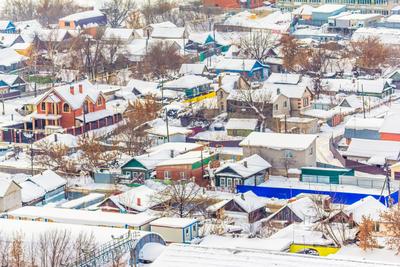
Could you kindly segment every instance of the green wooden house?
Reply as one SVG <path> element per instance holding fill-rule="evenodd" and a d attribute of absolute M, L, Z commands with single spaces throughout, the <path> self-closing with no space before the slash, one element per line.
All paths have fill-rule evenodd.
<path fill-rule="evenodd" d="M 339 176 L 354 176 L 354 170 L 352 169 L 340 168 L 329 168 L 309 167 L 305 167 L 301 168 L 301 181 L 306 182 L 318 183 L 335 184 L 339 184 Z"/>

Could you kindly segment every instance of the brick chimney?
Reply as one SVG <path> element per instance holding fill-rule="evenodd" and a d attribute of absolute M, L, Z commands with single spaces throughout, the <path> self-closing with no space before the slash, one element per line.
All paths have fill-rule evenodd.
<path fill-rule="evenodd" d="M 81 84 L 79 84 L 79 93 L 82 94 L 83 94 L 83 85 Z"/>
<path fill-rule="evenodd" d="M 70 94 L 73 95 L 74 95 L 74 86 L 70 86 Z"/>
<path fill-rule="evenodd" d="M 141 198 L 137 198 L 136 200 L 138 201 L 136 201 L 137 203 L 136 202 L 137 206 L 141 206 Z"/>

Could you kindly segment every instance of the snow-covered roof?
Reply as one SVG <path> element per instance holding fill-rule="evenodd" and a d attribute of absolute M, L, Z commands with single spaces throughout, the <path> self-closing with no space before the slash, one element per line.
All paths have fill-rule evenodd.
<path fill-rule="evenodd" d="M 0 66 L 4 66 L 8 67 L 14 64 L 17 64 L 27 59 L 28 58 L 18 53 L 12 48 L 11 47 L 9 48 L 0 49 Z"/>
<path fill-rule="evenodd" d="M 303 197 L 287 204 L 287 207 L 290 208 L 295 215 L 300 218 L 303 222 L 307 222 L 311 223 L 316 221 L 322 217 L 323 215 L 323 211 L 319 210 L 313 200 L 308 197 Z"/>
<path fill-rule="evenodd" d="M 386 22 L 393 23 L 400 23 L 400 16 L 399 14 L 396 14 L 392 15 L 386 18 Z"/>
<path fill-rule="evenodd" d="M 215 65 L 215 69 L 224 70 L 234 70 L 249 71 L 253 70 L 253 68 L 257 62 L 257 60 L 255 59 L 247 59 L 229 58 L 225 58 L 221 60 Z"/>
<path fill-rule="evenodd" d="M 184 63 L 186 64 L 182 64 L 180 70 L 179 69 L 179 74 L 188 75 L 188 74 L 195 75 L 200 75 L 204 74 L 205 70 L 207 69 L 205 64 L 201 63 L 194 63 L 190 64 L 188 63 Z"/>
<path fill-rule="evenodd" d="M 13 45 L 17 40 L 17 39 L 21 37 L 20 34 L 1 33 L 0 33 L 0 46 L 5 47 L 9 47 Z"/>
<path fill-rule="evenodd" d="M 37 102 L 38 103 L 53 95 L 55 93 L 71 106 L 73 110 L 80 108 L 83 104 L 88 98 L 94 103 L 97 103 L 98 98 L 102 93 L 98 90 L 87 80 L 82 81 L 71 84 L 64 85 L 56 87 L 46 93 L 39 98 Z M 80 85 L 82 86 L 82 94 L 79 90 Z M 73 86 L 73 95 L 70 90 Z"/>
<path fill-rule="evenodd" d="M 149 153 L 162 150 L 167 150 L 172 151 L 170 150 L 176 151 L 180 153 L 183 153 L 192 150 L 198 149 L 202 147 L 202 146 L 203 145 L 194 143 L 174 142 L 168 142 L 163 144 L 149 148 L 147 151 Z"/>
<path fill-rule="evenodd" d="M 346 6 L 346 5 L 329 4 L 325 4 L 313 9 L 313 13 L 332 13 L 336 11 L 340 10 L 347 7 Z"/>
<path fill-rule="evenodd" d="M 341 106 L 345 103 L 343 102 L 347 102 L 348 105 L 353 108 L 358 109 L 363 107 L 362 99 L 361 99 L 356 95 L 349 95 L 344 98 L 339 105 L 340 106 Z"/>
<path fill-rule="evenodd" d="M 54 144 L 65 146 L 69 148 L 74 148 L 78 147 L 78 140 L 79 138 L 75 136 L 70 134 L 58 133 L 53 133 L 39 140 L 34 143 L 34 146 L 40 146 L 40 144 L 44 144 L 49 143 L 53 145 Z"/>
<path fill-rule="evenodd" d="M 239 248 L 235 249 L 227 248 L 218 248 L 198 245 L 176 244 L 172 244 L 167 246 L 161 255 L 152 263 L 152 267 L 205 267 L 203 266 L 212 267 L 261 267 L 270 266 L 291 267 L 296 266 L 319 267 L 323 266 L 330 267 L 357 267 L 361 266 L 366 267 L 374 267 L 378 265 L 383 267 L 388 266 L 396 266 L 398 263 L 385 263 L 373 261 L 359 260 L 347 259 L 349 260 L 326 257 L 314 257 L 307 255 L 283 252 L 279 252 L 259 249 L 249 249 Z"/>
<path fill-rule="evenodd" d="M 15 82 L 18 78 L 20 76 L 13 74 L 0 74 L 0 80 L 3 81 L 10 86 L 13 86 Z M 25 83 L 20 83 L 23 84 Z"/>
<path fill-rule="evenodd" d="M 368 196 L 344 208 L 344 212 L 349 215 L 351 215 L 353 220 L 359 225 L 362 221 L 363 216 L 368 217 L 372 220 L 376 222 L 380 221 L 380 217 L 381 213 L 387 210 L 387 207 L 384 205 L 379 201 L 373 197 L 372 196 Z"/>
<path fill-rule="evenodd" d="M 237 162 L 227 164 L 220 167 L 215 171 L 215 174 L 225 173 L 223 172 L 228 168 L 232 170 L 244 178 L 246 178 L 254 175 L 258 173 L 271 167 L 271 164 L 256 154 L 253 155 L 245 158 Z"/>
<path fill-rule="evenodd" d="M 131 79 L 128 83 L 126 87 L 130 89 L 131 90 L 135 89 L 141 93 L 139 94 L 145 95 L 155 94 L 153 95 L 160 94 L 159 83 L 147 81 L 144 81 L 135 79 Z"/>
<path fill-rule="evenodd" d="M 102 109 L 104 110 L 99 110 L 95 111 L 85 114 L 85 116 L 81 115 L 82 116 L 78 116 L 75 118 L 83 122 L 84 121 L 87 123 L 97 121 L 104 118 L 113 116 L 114 115 L 118 114 L 118 112 L 110 109 Z"/>
<path fill-rule="evenodd" d="M 153 38 L 166 39 L 183 39 L 186 31 L 185 27 L 157 27 L 155 28 L 154 28 L 151 34 L 152 39 Z"/>
<path fill-rule="evenodd" d="M 300 150 L 298 151 L 304 150 L 308 148 L 313 144 L 316 139 L 317 135 L 305 134 L 293 134 L 275 133 L 257 132 L 253 132 L 243 140 L 239 145 L 243 147 L 252 146 L 263 147 L 278 150 L 287 149 L 296 150 Z"/>
<path fill-rule="evenodd" d="M 73 209 L 45 207 L 26 206 L 7 213 L 10 215 L 18 217 L 24 217 L 34 219 L 39 218 L 46 219 L 50 219 L 58 223 L 66 223 L 84 225 L 91 225 L 93 226 L 102 225 L 127 228 L 130 227 L 138 227 L 148 223 L 157 218 L 146 213 L 132 214 L 126 214 L 111 212 L 92 211 Z"/>
<path fill-rule="evenodd" d="M 358 29 L 353 33 L 351 41 L 360 41 L 370 37 L 376 37 L 384 44 L 393 44 L 397 45 L 400 44 L 400 29 L 392 28 L 387 28 L 379 27 L 375 28 L 363 27 Z"/>
<path fill-rule="evenodd" d="M 66 179 L 63 178 L 51 170 L 47 170 L 39 174 L 33 176 L 29 178 L 29 180 L 43 188 L 46 192 L 50 192 L 58 188 L 63 186 L 67 183 Z"/>
<path fill-rule="evenodd" d="M 237 195 L 235 195 L 233 199 L 245 212 L 249 213 L 256 210 L 265 207 L 266 209 L 266 205 L 270 202 L 267 198 L 257 196 L 251 191 L 247 191 L 247 192 Z"/>
<path fill-rule="evenodd" d="M 111 40 L 118 39 L 124 41 L 128 41 L 132 37 L 134 33 L 134 29 L 118 28 L 106 28 L 103 35 L 103 38 L 107 40 Z"/>
<path fill-rule="evenodd" d="M 106 194 L 98 193 L 90 193 L 84 196 L 66 202 L 60 205 L 60 208 L 72 209 L 85 204 L 88 203 L 92 203 L 92 201 L 99 201 L 104 199 L 105 195 Z"/>
<path fill-rule="evenodd" d="M 367 14 L 354 13 L 350 14 L 347 14 L 343 16 L 338 17 L 337 20 L 366 20 L 376 18 L 378 19 L 382 17 L 382 15 L 378 14 Z"/>
<path fill-rule="evenodd" d="M 228 130 L 241 130 L 241 129 L 254 131 L 257 125 L 258 121 L 257 119 L 245 119 L 235 118 L 231 118 L 224 127 Z"/>
<path fill-rule="evenodd" d="M 43 27 L 38 20 L 28 20 L 26 21 L 19 21 L 14 23 L 16 27 L 17 30 L 23 31 L 27 30 L 34 31 L 42 29 Z"/>
<path fill-rule="evenodd" d="M 157 23 L 150 24 L 148 25 L 154 29 L 155 28 L 177 28 L 177 26 L 175 24 L 170 21 L 163 21 L 165 22 Z"/>
<path fill-rule="evenodd" d="M 343 155 L 348 156 L 368 158 L 375 157 L 380 157 L 384 159 L 393 160 L 398 160 L 400 153 L 400 142 L 392 141 L 377 140 L 361 139 L 353 138 L 347 150 L 347 151 L 342 152 Z"/>
<path fill-rule="evenodd" d="M 345 127 L 347 129 L 366 130 L 370 130 L 379 131 L 384 121 L 384 119 L 378 118 L 366 118 L 356 117 L 352 117 L 346 122 Z"/>
<path fill-rule="evenodd" d="M 205 77 L 200 76 L 196 75 L 185 75 L 177 79 L 167 82 L 164 84 L 164 88 L 170 89 L 181 90 L 195 88 L 200 86 L 207 85 L 212 83 L 212 81 Z"/>
<path fill-rule="evenodd" d="M 193 164 L 197 162 L 201 161 L 201 159 L 205 159 L 210 157 L 214 155 L 206 151 L 189 151 L 189 152 L 176 156 L 176 157 L 169 160 L 164 161 L 156 165 L 159 166 L 165 166 L 184 165 Z"/>
<path fill-rule="evenodd" d="M 0 29 L 7 29 L 10 23 L 12 23 L 11 21 L 7 20 L 0 20 Z"/>
<path fill-rule="evenodd" d="M 239 13 L 232 16 L 225 20 L 224 25 L 237 26 L 245 27 L 250 28 L 270 30 L 274 33 L 281 33 L 285 32 L 289 29 L 292 18 L 291 17 L 291 13 L 289 12 L 282 13 L 281 11 L 276 11 L 266 16 L 258 16 L 254 14 L 247 11 L 244 11 Z"/>
<path fill-rule="evenodd" d="M 400 134 L 400 113 L 394 112 L 396 113 L 390 113 L 385 116 L 384 121 L 379 131 L 379 132 L 384 133 Z"/>
<path fill-rule="evenodd" d="M 105 16 L 101 11 L 97 10 L 91 10 L 87 11 L 76 13 L 60 18 L 60 20 L 65 21 L 78 21 L 96 17 L 100 17 Z"/>
<path fill-rule="evenodd" d="M 35 33 L 40 40 L 40 41 L 47 42 L 62 42 L 64 39 L 69 33 L 67 30 L 63 29 L 41 29 Z"/>
<path fill-rule="evenodd" d="M 325 90 L 336 92 L 342 91 L 349 92 L 354 92 L 375 93 L 382 93 L 385 88 L 386 90 L 386 85 L 391 83 L 390 79 L 379 78 L 374 80 L 366 80 L 360 79 L 356 80 L 346 79 L 321 79 L 321 83 Z"/>
<path fill-rule="evenodd" d="M 301 75 L 299 74 L 281 73 L 271 73 L 271 74 L 266 81 L 267 83 L 282 84 L 297 84 L 299 83 L 301 79 Z"/>
<path fill-rule="evenodd" d="M 221 83 L 220 88 L 229 93 L 238 87 L 238 83 L 240 78 L 240 74 L 236 73 L 220 73 L 218 77 L 218 79 L 221 79 Z"/>
<path fill-rule="evenodd" d="M 197 219 L 187 218 L 164 217 L 153 221 L 150 224 L 151 226 L 155 226 L 173 228 L 184 228 L 198 222 L 198 220 Z"/>
<path fill-rule="evenodd" d="M 138 161 L 140 163 L 148 170 L 154 170 L 157 164 L 170 159 L 177 155 L 178 155 L 178 153 L 172 150 L 156 150 L 156 151 L 144 154 L 134 157 L 134 159 Z"/>
<path fill-rule="evenodd" d="M 289 98 L 302 98 L 305 93 L 309 87 L 308 86 L 307 82 L 302 82 L 298 84 L 285 84 L 271 83 L 265 82 L 262 89 L 260 90 L 265 90 L 265 93 L 269 93 L 268 92 L 272 95 L 277 95 L 282 94 L 288 97 Z"/>
<path fill-rule="evenodd" d="M 314 9 L 315 8 L 309 5 L 303 5 L 293 10 L 292 13 L 294 15 L 312 15 L 312 12 Z"/>
<path fill-rule="evenodd" d="M 28 180 L 18 184 L 21 186 L 21 194 L 22 202 L 24 203 L 28 203 L 32 201 L 37 200 L 45 196 L 46 192 L 43 188 L 36 184 Z"/>
<path fill-rule="evenodd" d="M 167 132 L 167 127 L 164 123 L 164 125 L 159 125 L 152 128 L 146 130 L 147 133 L 152 135 L 161 136 L 165 136 L 165 138 L 168 134 L 170 136 L 177 135 L 188 135 L 192 133 L 193 131 L 184 127 L 173 126 L 169 126 Z"/>

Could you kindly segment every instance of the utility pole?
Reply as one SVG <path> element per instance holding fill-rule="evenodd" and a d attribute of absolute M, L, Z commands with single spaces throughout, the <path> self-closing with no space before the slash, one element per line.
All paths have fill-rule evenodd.
<path fill-rule="evenodd" d="M 164 81 L 162 78 L 161 82 L 161 86 L 162 102 L 162 107 L 165 112 L 166 128 L 167 137 L 167 141 L 170 142 L 169 129 L 169 125 L 167 109 L 164 110 Z"/>
<path fill-rule="evenodd" d="M 285 113 L 284 117 L 284 121 L 285 133 L 287 133 L 287 116 Z"/>

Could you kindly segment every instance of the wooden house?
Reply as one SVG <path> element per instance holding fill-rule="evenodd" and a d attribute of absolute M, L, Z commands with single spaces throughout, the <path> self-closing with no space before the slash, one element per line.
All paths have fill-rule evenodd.
<path fill-rule="evenodd" d="M 103 26 L 107 24 L 107 20 L 106 15 L 101 12 L 98 10 L 88 10 L 90 11 L 86 11 L 73 14 L 67 16 L 59 19 L 59 28 L 68 30 L 85 29 L 96 26 L 96 27 L 101 26 Z"/>
<path fill-rule="evenodd" d="M 228 135 L 233 136 L 240 136 L 245 137 L 249 135 L 252 132 L 256 130 L 258 124 L 258 120 L 256 119 L 248 119 L 230 118 L 225 126 L 225 128 L 227 131 Z"/>
<path fill-rule="evenodd" d="M 177 79 L 167 82 L 163 85 L 163 89 L 175 91 L 182 92 L 184 93 L 186 98 L 189 99 L 211 92 L 211 86 L 212 81 L 207 78 L 202 76 L 192 75 L 185 75 Z"/>
<path fill-rule="evenodd" d="M 191 241 L 199 236 L 199 222 L 197 219 L 185 218 L 179 218 L 165 217 L 152 221 L 150 224 L 150 231 L 160 234 L 166 242 L 175 243 L 190 243 Z"/>
<path fill-rule="evenodd" d="M 16 28 L 15 24 L 11 21 L 7 20 L 4 20 L 0 21 L 0 33 L 4 33 L 11 34 L 16 33 Z"/>
<path fill-rule="evenodd" d="M 245 158 L 237 162 L 223 165 L 216 170 L 214 174 L 215 178 L 215 186 L 223 188 L 234 189 L 238 185 L 251 185 L 255 186 L 261 183 L 263 183 L 267 176 L 271 165 L 266 161 L 256 154 Z"/>
<path fill-rule="evenodd" d="M 265 65 L 259 61 L 254 59 L 238 59 L 224 58 L 215 65 L 215 71 L 217 74 L 225 72 L 232 73 L 239 73 L 247 79 L 254 81 L 263 81 L 268 78 L 269 72 L 269 66 Z"/>

